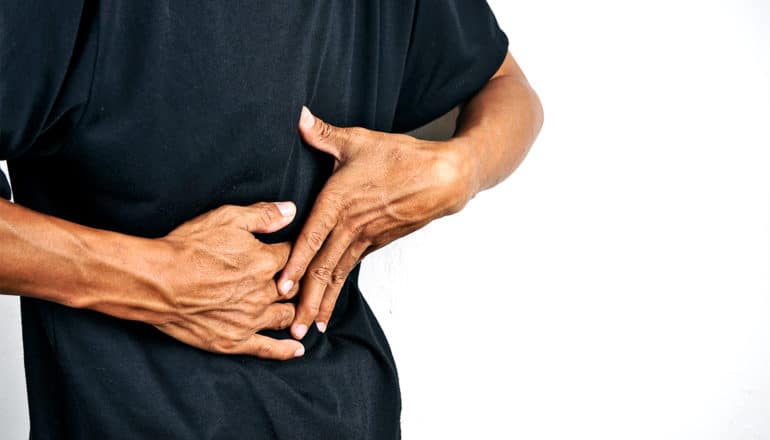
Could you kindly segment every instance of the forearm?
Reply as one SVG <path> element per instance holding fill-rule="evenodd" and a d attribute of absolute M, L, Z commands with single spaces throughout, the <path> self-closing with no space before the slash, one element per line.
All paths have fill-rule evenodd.
<path fill-rule="evenodd" d="M 457 128 L 454 136 L 449 142 L 453 149 L 460 154 L 464 179 L 469 198 L 481 191 L 497 184 L 511 174 L 522 161 L 536 138 L 543 123 L 543 112 L 540 100 L 511 56 L 509 54 L 500 73 L 494 77 L 471 99 L 462 107 L 457 122 Z"/>
<path fill-rule="evenodd" d="M 158 247 L 150 240 L 87 227 L 50 216 L 44 215 L 0 199 L 0 292 L 41 299 L 73 307 L 94 309 L 126 319 L 152 319 L 139 311 L 147 309 L 146 304 L 158 300 L 150 297 L 156 292 L 162 291 L 159 273 L 160 262 L 151 260 L 160 256 L 159 252 L 148 252 Z"/>

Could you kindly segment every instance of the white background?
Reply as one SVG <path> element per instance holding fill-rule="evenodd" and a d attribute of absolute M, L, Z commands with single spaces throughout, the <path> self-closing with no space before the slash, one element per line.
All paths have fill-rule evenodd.
<path fill-rule="evenodd" d="M 404 438 L 563 439 L 770 439 L 770 23 L 770 0 L 654 0 L 639 2 L 553 0 L 521 2 L 489 1 L 511 42 L 510 49 L 544 102 L 546 124 L 526 161 L 507 182 L 477 196 L 460 214 L 442 220 L 366 258 L 361 285 L 388 335 L 397 361 L 402 385 Z M 0 421 L 3 438 L 24 438 L 27 430 L 17 299 L 3 297 L 0 307 Z"/>

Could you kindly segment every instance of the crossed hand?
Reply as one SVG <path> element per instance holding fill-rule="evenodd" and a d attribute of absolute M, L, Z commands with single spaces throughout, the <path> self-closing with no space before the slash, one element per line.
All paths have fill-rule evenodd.
<path fill-rule="evenodd" d="M 160 240 L 171 250 L 175 264 L 186 269 L 173 283 L 155 326 L 170 335 L 193 346 L 218 353 L 249 354 L 265 358 L 287 359 L 304 355 L 301 340 L 314 322 L 320 332 L 325 332 L 341 289 L 349 273 L 368 253 L 418 229 L 437 218 L 460 210 L 468 200 L 462 162 L 451 141 L 443 142 L 420 140 L 408 135 L 380 132 L 358 127 L 336 127 L 316 117 L 303 106 L 298 129 L 306 144 L 335 157 L 334 171 L 317 197 L 311 212 L 295 243 L 263 244 L 251 232 L 273 232 L 290 224 L 296 210 L 291 202 L 259 203 L 249 206 L 225 206 L 190 220 Z M 278 340 L 259 334 L 262 329 L 283 329 L 290 326 L 295 339 Z M 298 294 L 300 298 L 297 305 L 284 301 Z"/>

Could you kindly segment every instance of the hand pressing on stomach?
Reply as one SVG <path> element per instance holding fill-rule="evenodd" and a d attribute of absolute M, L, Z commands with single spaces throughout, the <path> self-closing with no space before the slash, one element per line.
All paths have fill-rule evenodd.
<path fill-rule="evenodd" d="M 165 290 L 152 308 L 152 318 L 146 320 L 165 333 L 187 344 L 212 352 L 228 354 L 245 354 L 274 359 L 290 359 L 304 354 L 303 344 L 291 339 L 279 340 L 255 333 L 264 329 L 283 329 L 288 327 L 295 315 L 295 307 L 293 303 L 276 302 L 292 296 L 299 290 L 297 286 L 286 295 L 279 295 L 274 280 L 275 274 L 283 268 L 290 251 L 290 243 L 265 244 L 254 238 L 253 232 L 267 233 L 276 231 L 288 225 L 294 217 L 296 209 L 291 202 L 259 203 L 249 206 L 224 206 L 192 219 L 157 241 L 167 246 L 167 267 L 162 267 Z"/>
<path fill-rule="evenodd" d="M 295 216 L 296 208 L 291 202 L 259 203 L 247 206 L 224 206 L 187 221 L 162 238 L 146 238 L 90 227 L 40 213 L 4 200 L 0 201 L 0 291 L 59 304 L 71 308 L 92 310 L 121 319 L 147 323 L 186 344 L 215 353 L 251 355 L 271 359 L 289 359 L 304 355 L 303 344 L 293 339 L 275 339 L 256 332 L 268 329 L 280 330 L 288 327 L 294 319 L 296 305 L 282 301 L 298 293 L 298 285 L 286 295 L 279 295 L 274 280 L 287 261 L 290 250 L 290 243 L 264 244 L 252 234 L 275 232 L 287 226 Z"/>
<path fill-rule="evenodd" d="M 299 125 L 300 134 L 308 144 L 335 157 L 334 172 L 318 195 L 311 212 L 291 251 L 291 255 L 277 283 L 282 293 L 291 292 L 302 278 L 300 298 L 291 331 L 295 338 L 302 339 L 314 320 L 320 332 L 325 331 L 343 284 L 349 273 L 365 255 L 424 226 L 434 219 L 459 211 L 468 201 L 470 192 L 464 185 L 462 160 L 446 142 L 420 140 L 408 135 L 379 132 L 359 127 L 340 128 L 315 117 L 304 106 Z"/>
<path fill-rule="evenodd" d="M 305 354 L 301 342 L 289 338 L 278 340 L 256 332 L 268 329 L 286 329 L 294 320 L 295 304 L 282 302 L 299 292 L 297 286 L 286 295 L 279 295 L 274 280 L 287 261 L 290 250 L 290 243 L 264 244 L 252 234 L 275 232 L 287 226 L 295 216 L 296 207 L 290 202 L 258 203 L 247 206 L 222 206 L 184 223 L 163 237 L 150 239 L 86 226 L 37 212 L 0 199 L 0 291 L 60 304 L 71 308 L 88 309 L 122 319 L 147 323 L 184 343 L 215 353 L 251 355 L 271 359 L 290 359 Z"/>

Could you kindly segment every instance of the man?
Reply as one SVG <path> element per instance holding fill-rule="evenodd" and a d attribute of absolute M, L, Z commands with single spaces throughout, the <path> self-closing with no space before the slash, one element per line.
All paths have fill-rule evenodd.
<path fill-rule="evenodd" d="M 445 215 L 459 211 L 472 196 L 506 178 L 521 161 L 543 123 L 539 100 L 507 49 L 508 42 L 485 1 L 230 2 L 10 0 L 0 7 L 0 159 L 8 159 L 16 204 L 0 201 L 0 290 L 22 296 L 22 316 L 32 438 L 398 438 L 400 397 L 395 366 L 386 339 L 357 286 L 359 262 L 366 254 Z M 445 142 L 425 141 L 403 134 L 463 103 L 455 137 Z"/>

